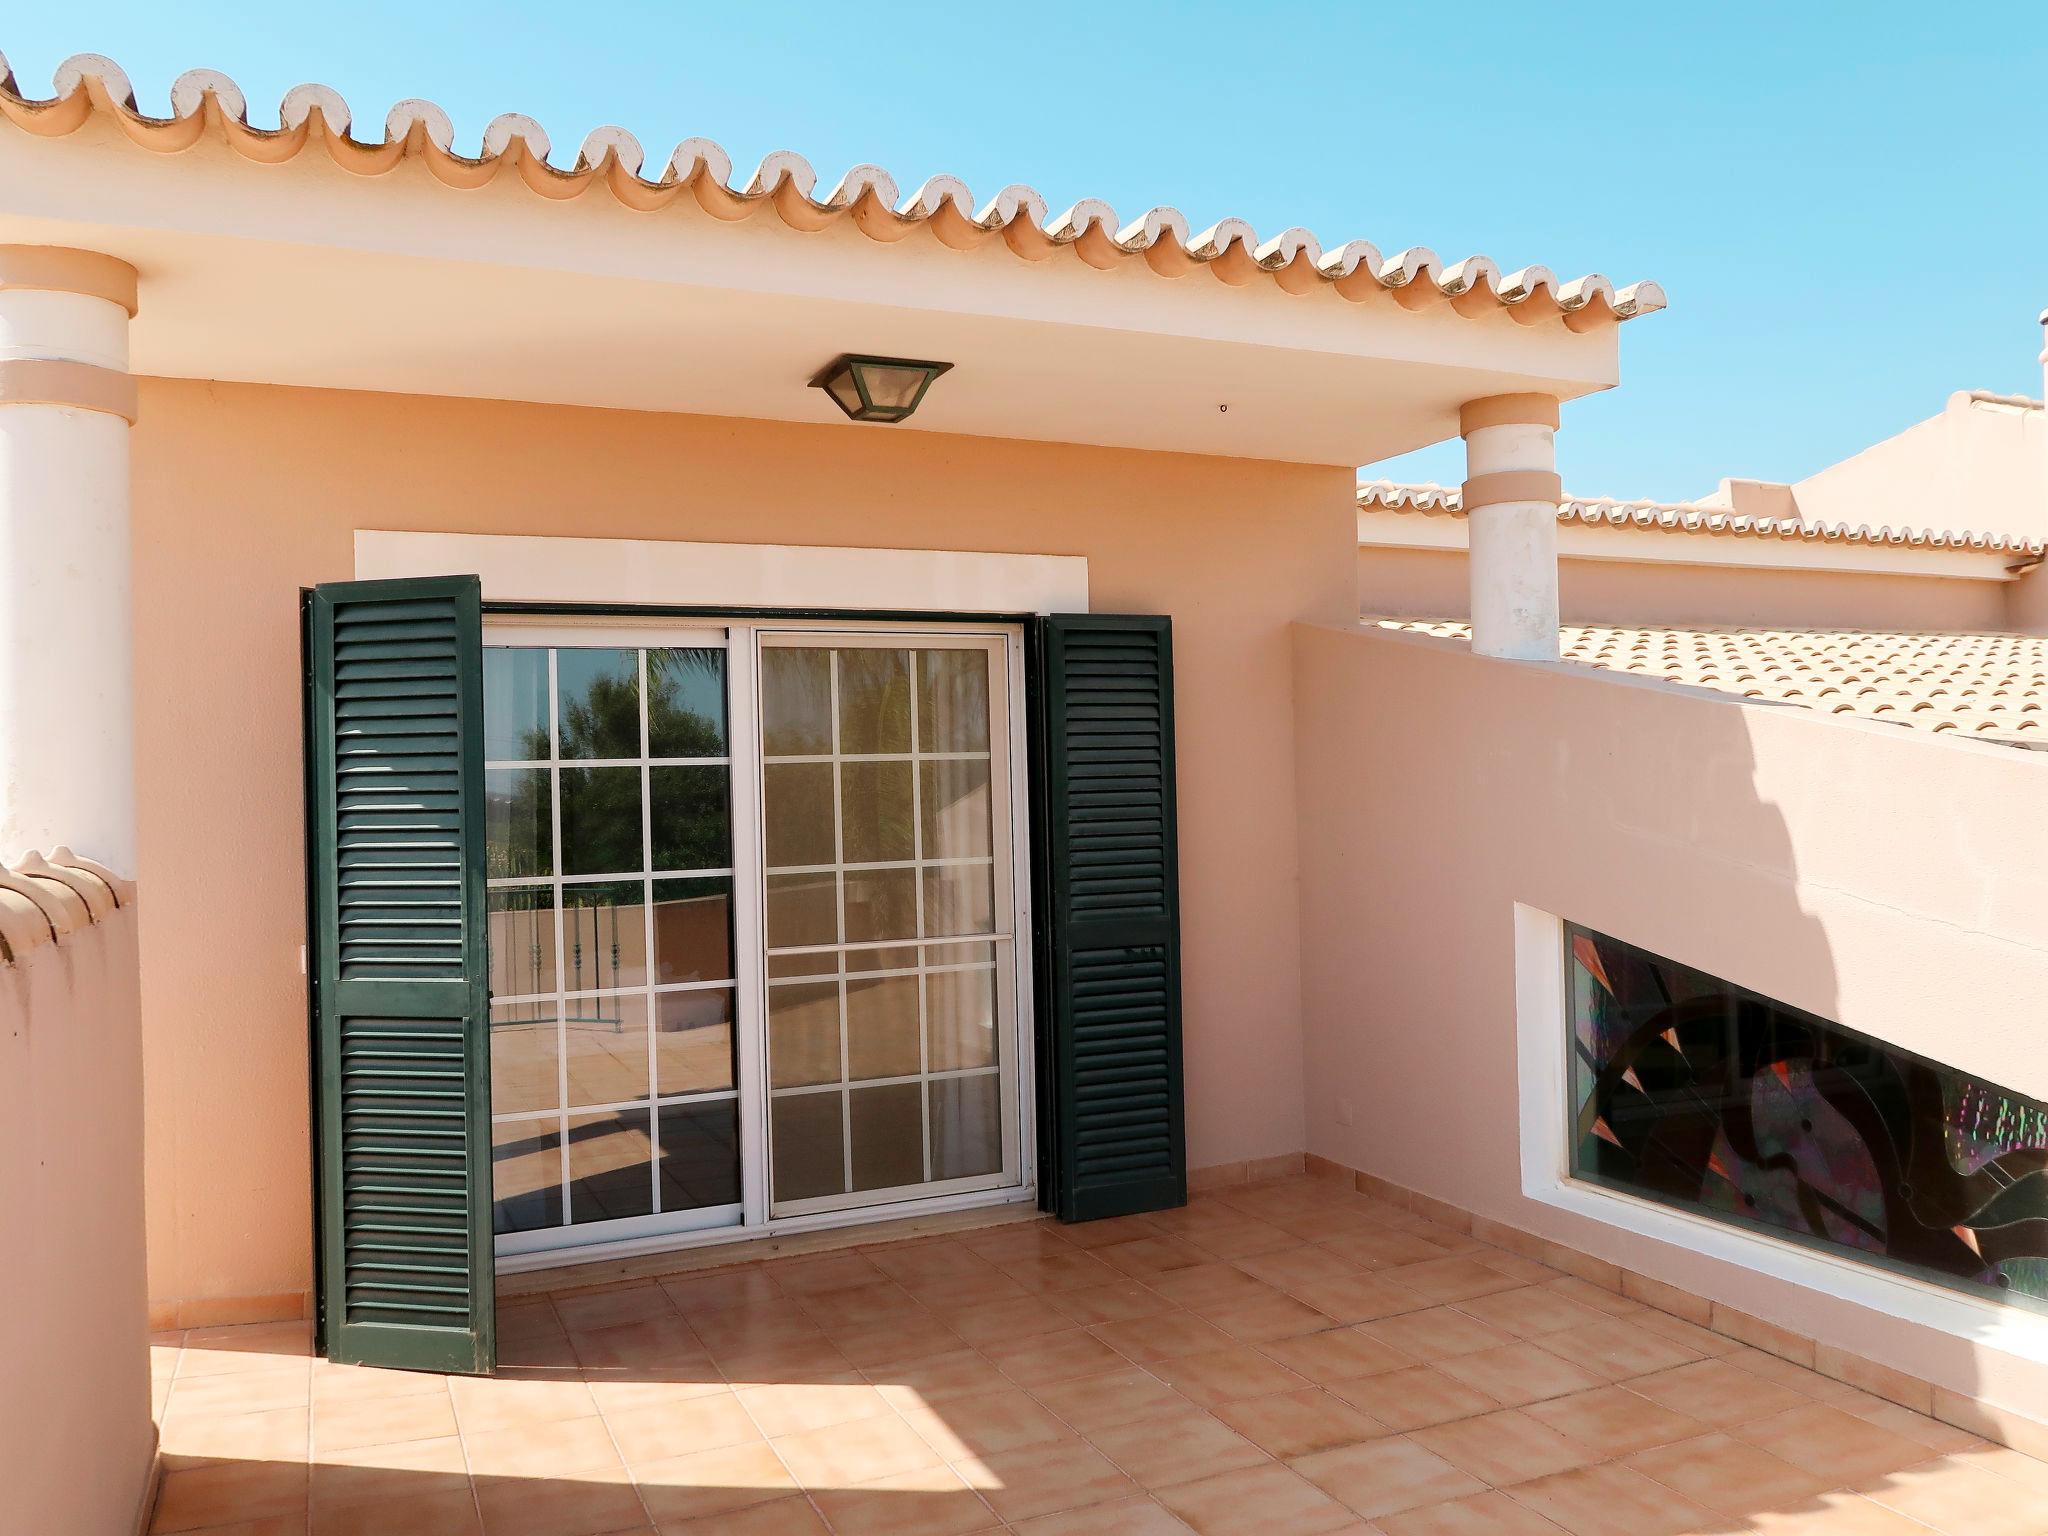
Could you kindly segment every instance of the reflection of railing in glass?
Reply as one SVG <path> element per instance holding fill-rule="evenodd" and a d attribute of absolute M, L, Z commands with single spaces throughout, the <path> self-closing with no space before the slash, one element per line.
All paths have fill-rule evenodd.
<path fill-rule="evenodd" d="M 2048 1308 L 2048 1106 L 1603 935 L 1575 926 L 1568 928 L 1573 1026 L 1573 1172 L 1583 1179 L 1858 1257 L 1963 1290 Z"/>

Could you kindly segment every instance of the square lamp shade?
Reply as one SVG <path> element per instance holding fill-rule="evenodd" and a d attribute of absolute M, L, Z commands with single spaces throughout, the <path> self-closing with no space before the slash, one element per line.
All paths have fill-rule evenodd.
<path fill-rule="evenodd" d="M 934 379 L 954 366 L 949 363 L 848 354 L 835 359 L 811 381 L 813 387 L 822 388 L 851 420 L 887 423 L 904 421 L 916 410 Z"/>

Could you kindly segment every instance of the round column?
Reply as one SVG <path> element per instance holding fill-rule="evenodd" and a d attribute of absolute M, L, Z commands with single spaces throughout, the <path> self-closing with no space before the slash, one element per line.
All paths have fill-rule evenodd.
<path fill-rule="evenodd" d="M 1557 509 L 1561 493 L 1553 441 L 1559 418 L 1556 400 L 1540 394 L 1509 394 L 1472 401 L 1461 409 L 1461 430 L 1467 449 L 1467 476 L 1462 490 L 1468 525 L 1468 567 L 1473 651 L 1482 655 L 1525 660 L 1558 660 Z"/>
<path fill-rule="evenodd" d="M 0 245 L 0 858 L 66 844 L 127 876 L 136 870 L 129 439 L 137 391 L 128 369 L 128 326 L 136 305 L 136 271 L 124 262 L 96 253 L 52 247 Z"/>

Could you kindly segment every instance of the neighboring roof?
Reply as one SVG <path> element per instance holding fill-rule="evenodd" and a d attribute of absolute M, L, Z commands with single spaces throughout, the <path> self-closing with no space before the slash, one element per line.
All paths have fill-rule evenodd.
<path fill-rule="evenodd" d="M 2006 633 L 1958 633 L 1600 625 L 1564 625 L 1559 632 L 1564 660 L 1740 695 L 2012 746 L 2048 749 L 2048 638 Z M 1470 641 L 1470 625 L 1457 621 L 1367 620 L 1377 628 Z"/>
<path fill-rule="evenodd" d="M 1263 242 L 1249 224 L 1232 218 L 1195 233 L 1177 210 L 1160 206 L 1125 224 L 1108 204 L 1088 199 L 1055 216 L 1042 196 L 1028 186 L 1010 185 L 978 208 L 964 182 L 935 176 L 905 196 L 889 173 L 870 165 L 855 166 L 820 196 L 812 165 L 792 152 L 773 152 L 744 180 L 735 181 L 728 153 L 710 139 L 688 138 L 649 178 L 641 145 L 624 129 L 603 126 L 588 134 L 568 168 L 550 165 L 551 141 L 540 125 L 520 113 L 492 119 L 474 156 L 456 150 L 451 119 L 431 101 L 403 100 L 386 113 L 380 138 L 356 138 L 352 113 L 339 93 L 325 85 L 298 85 L 283 97 L 276 129 L 250 124 L 244 94 L 228 76 L 210 70 L 189 70 L 172 82 L 169 118 L 143 113 L 120 66 L 98 55 L 76 55 L 58 67 L 49 99 L 26 97 L 0 55 L 0 117 L 38 136 L 70 135 L 96 115 L 112 119 L 131 141 L 160 153 L 188 149 L 213 132 L 250 162 L 286 162 L 317 145 L 342 169 L 366 176 L 385 174 L 404 159 L 419 159 L 445 185 L 474 189 L 508 173 L 551 200 L 570 199 L 601 183 L 630 209 L 655 210 L 687 195 L 716 219 L 739 220 L 769 208 L 791 228 L 811 232 L 847 220 L 872 240 L 889 244 L 926 225 L 946 245 L 967 249 L 999 238 L 1022 259 L 1042 260 L 1069 246 L 1087 264 L 1106 269 L 1137 261 L 1170 278 L 1201 270 L 1237 287 L 1264 276 L 1289 293 L 1327 286 L 1354 302 L 1385 296 L 1409 309 L 1446 303 L 1463 315 L 1503 310 L 1527 325 L 1554 319 L 1579 332 L 1664 308 L 1664 292 L 1652 281 L 1618 288 L 1598 273 L 1563 282 L 1541 265 L 1505 274 L 1485 255 L 1448 263 L 1421 247 L 1386 256 L 1363 240 L 1326 250 L 1308 230 L 1292 227 Z"/>
<path fill-rule="evenodd" d="M 1806 522 L 1799 519 L 1744 515 L 1702 504 L 1568 497 L 1559 504 L 1559 523 L 1705 535 L 1726 535 L 1831 543 L 1898 546 L 2010 555 L 2027 560 L 2048 553 L 2048 540 L 1966 530 L 1933 530 Z M 1361 510 L 1461 517 L 1465 514 L 1460 490 L 1431 483 L 1417 484 L 1372 481 L 1359 483 L 1356 496 Z"/>

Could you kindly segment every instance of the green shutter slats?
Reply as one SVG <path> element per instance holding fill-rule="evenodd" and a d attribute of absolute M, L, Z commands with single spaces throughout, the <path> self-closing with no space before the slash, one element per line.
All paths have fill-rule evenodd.
<path fill-rule="evenodd" d="M 332 1358 L 382 1365 L 471 1372 L 491 1370 L 494 1349 L 489 1166 L 487 999 L 482 811 L 480 591 L 473 577 L 340 585 L 315 590 L 309 613 L 314 951 L 317 956 L 323 1344 Z"/>
<path fill-rule="evenodd" d="M 1170 624 L 1163 618 L 1054 615 L 1040 622 L 1037 649 L 1041 673 L 1037 714 L 1042 888 L 1039 922 L 1049 1056 L 1047 1134 L 1049 1203 L 1064 1219 L 1078 1220 L 1172 1207 L 1185 1202 Z"/>

